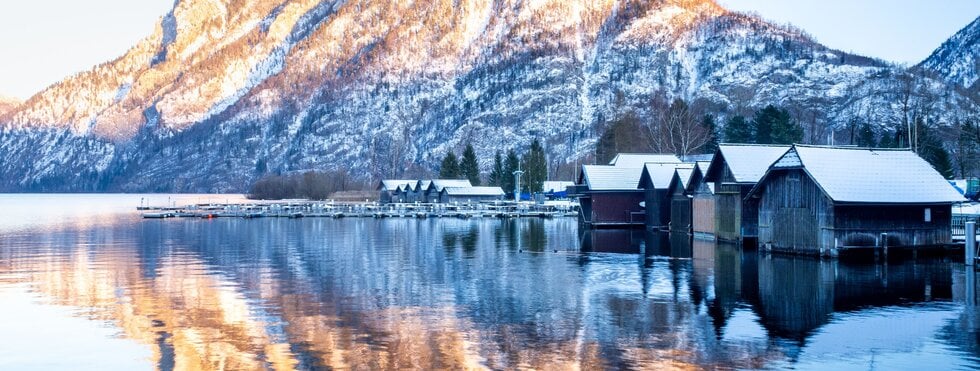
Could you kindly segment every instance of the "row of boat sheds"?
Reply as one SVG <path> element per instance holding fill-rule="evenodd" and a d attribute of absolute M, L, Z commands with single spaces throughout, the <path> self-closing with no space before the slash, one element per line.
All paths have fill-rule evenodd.
<path fill-rule="evenodd" d="M 376 189 L 379 193 L 379 203 L 384 204 L 399 204 L 408 203 L 437 204 L 484 203 L 504 200 L 506 194 L 501 187 L 473 186 L 469 180 L 445 179 L 433 179 L 429 180 L 381 180 Z M 573 185 L 573 182 L 547 181 L 543 185 L 543 191 L 539 195 L 546 198 L 564 198 L 568 187 Z M 531 198 L 528 194 L 523 198 Z"/>
<path fill-rule="evenodd" d="M 643 227 L 654 230 L 688 233 L 695 238 L 755 246 L 767 250 L 809 255 L 832 256 L 855 251 L 886 251 L 890 248 L 910 251 L 952 245 L 953 207 L 967 200 L 926 161 L 910 150 L 798 145 L 763 145 L 721 144 L 713 155 L 683 160 L 672 154 L 620 154 L 607 165 L 583 165 L 576 183 L 568 192 L 580 201 L 579 221 L 588 228 L 622 228 Z"/>

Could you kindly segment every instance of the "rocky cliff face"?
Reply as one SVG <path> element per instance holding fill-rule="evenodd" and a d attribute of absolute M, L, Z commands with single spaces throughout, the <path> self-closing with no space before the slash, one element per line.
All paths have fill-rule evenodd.
<path fill-rule="evenodd" d="M 644 112 L 653 96 L 702 101 L 722 118 L 773 103 L 787 106 L 806 128 L 808 142 L 822 143 L 855 121 L 872 122 L 886 128 L 909 117 L 909 98 L 939 123 L 980 112 L 974 92 L 947 92 L 949 83 L 875 60 L 825 48 L 801 31 L 725 10 L 709 0 L 535 0 L 437 0 L 421 2 L 280 0 L 276 1 L 180 0 L 153 33 L 120 58 L 64 80 L 0 116 L 0 151 L 7 160 L 0 164 L 0 190 L 242 191 L 264 172 L 309 169 L 349 169 L 353 175 L 365 179 L 423 172 L 437 164 L 443 154 L 470 142 L 487 157 L 496 149 L 525 148 L 535 137 L 543 140 L 554 164 L 572 160 L 590 153 L 607 120 L 631 111 Z"/>

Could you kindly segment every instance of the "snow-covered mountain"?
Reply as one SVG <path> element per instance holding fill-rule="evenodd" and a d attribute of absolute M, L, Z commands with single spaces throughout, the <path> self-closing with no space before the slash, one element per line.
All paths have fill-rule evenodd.
<path fill-rule="evenodd" d="M 417 174 L 435 166 L 444 154 L 472 140 L 486 167 L 494 149 L 526 148 L 535 137 L 543 141 L 554 164 L 589 155 L 606 122 L 629 111 L 645 112 L 652 96 L 701 100 L 722 118 L 773 103 L 788 107 L 805 128 L 809 142 L 822 143 L 856 122 L 872 122 L 886 130 L 918 113 L 930 115 L 932 122 L 948 122 L 980 112 L 975 94 L 965 91 L 950 92 L 946 82 L 879 61 L 826 48 L 800 30 L 723 9 L 711 0 L 438 0 L 414 2 L 371 0 L 277 0 L 273 1 L 179 0 L 153 33 L 121 57 L 49 87 L 0 117 L 4 127 L 0 134 L 0 190 L 240 191 L 264 172 L 306 169 L 345 169 L 363 179 Z"/>
<path fill-rule="evenodd" d="M 19 99 L 2 95 L 0 95 L 0 115 L 1 115 L 14 109 L 23 102 Z"/>
<path fill-rule="evenodd" d="M 920 66 L 936 73 L 951 82 L 974 92 L 980 91 L 979 79 L 980 81 L 980 17 L 979 17 L 962 29 L 936 49 Z"/>

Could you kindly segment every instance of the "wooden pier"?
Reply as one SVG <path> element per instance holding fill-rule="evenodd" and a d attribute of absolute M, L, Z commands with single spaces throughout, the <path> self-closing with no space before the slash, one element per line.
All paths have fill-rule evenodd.
<path fill-rule="evenodd" d="M 137 208 L 145 219 L 189 218 L 243 218 L 247 219 L 262 218 L 411 218 L 417 219 L 436 218 L 543 218 L 578 217 L 577 205 L 547 205 L 508 202 L 441 204 L 420 203 L 404 204 L 344 203 L 305 201 L 283 201 L 275 202 L 258 201 L 247 203 L 213 203 L 166 207 L 155 207 L 141 206 Z"/>

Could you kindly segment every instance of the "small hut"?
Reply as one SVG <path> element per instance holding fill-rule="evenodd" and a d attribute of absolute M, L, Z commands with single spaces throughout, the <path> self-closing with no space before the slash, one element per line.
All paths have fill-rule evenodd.
<path fill-rule="evenodd" d="M 439 199 L 440 203 L 468 203 L 487 202 L 501 200 L 505 197 L 505 192 L 499 187 L 444 187 L 440 193 Z"/>
<path fill-rule="evenodd" d="M 754 199 L 745 198 L 749 192 L 762 177 L 770 166 L 790 149 L 790 145 L 767 145 L 721 144 L 711 162 L 705 175 L 705 181 L 714 183 L 715 213 L 715 235 L 717 240 L 740 243 L 757 238 L 758 209 Z"/>
<path fill-rule="evenodd" d="M 677 170 L 681 169 L 690 170 L 694 168 L 694 163 L 646 163 L 643 168 L 637 188 L 644 190 L 644 203 L 646 227 L 653 229 L 666 229 L 671 221 L 671 196 L 669 192 L 669 188 Z"/>
<path fill-rule="evenodd" d="M 415 180 L 381 180 L 376 189 L 379 193 L 379 201 L 383 204 L 404 201 L 399 197 L 402 197 L 402 189 L 406 187 L 408 184 L 416 182 Z"/>
<path fill-rule="evenodd" d="M 581 222 L 588 227 L 643 227 L 645 213 L 641 205 L 644 200 L 644 192 L 637 187 L 642 170 L 641 168 L 595 165 L 583 165 L 575 188 L 580 204 L 579 214 Z"/>
<path fill-rule="evenodd" d="M 429 182 L 428 187 L 422 191 L 424 197 L 421 202 L 432 203 L 439 203 L 441 194 L 444 188 L 452 187 L 453 188 L 466 188 L 473 187 L 469 180 L 449 179 L 435 179 L 430 181 Z"/>
<path fill-rule="evenodd" d="M 849 249 L 876 247 L 918 247 L 943 245 L 951 242 L 951 204 L 966 200 L 930 164 L 913 152 L 901 150 L 827 147 L 796 145 L 777 161 L 747 196 L 759 204 L 759 244 L 768 249 L 803 254 L 834 256 Z"/>

